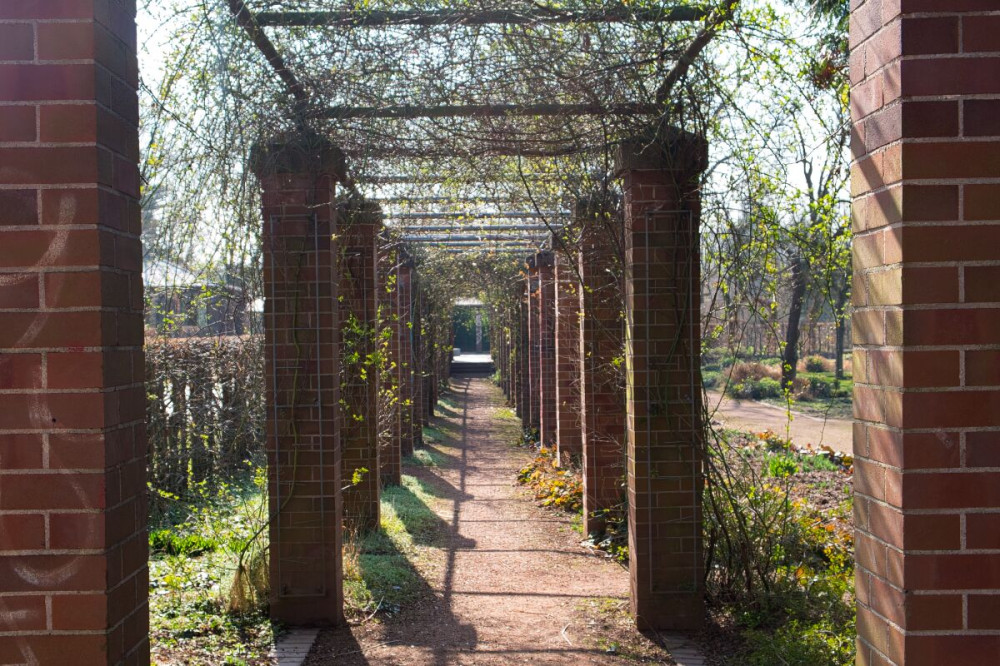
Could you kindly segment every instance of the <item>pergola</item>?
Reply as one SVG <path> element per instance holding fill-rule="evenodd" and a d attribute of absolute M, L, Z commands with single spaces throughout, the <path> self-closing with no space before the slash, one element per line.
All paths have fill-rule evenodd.
<path fill-rule="evenodd" d="M 630 508 L 637 537 L 632 549 L 633 607 L 640 623 L 653 627 L 695 626 L 701 617 L 700 458 L 700 398 L 697 394 L 697 304 L 684 309 L 686 319 L 651 326 L 655 310 L 678 305 L 658 290 L 680 288 L 688 299 L 695 298 L 698 208 L 695 182 L 707 156 L 703 144 L 692 135 L 666 126 L 670 89 L 730 11 L 687 7 L 636 9 L 621 5 L 575 12 L 526 3 L 511 10 L 338 11 L 252 12 L 243 0 L 229 0 L 233 16 L 286 87 L 300 138 L 287 134 L 256 163 L 265 191 L 265 249 L 274 262 L 264 276 L 269 292 L 266 321 L 273 332 L 292 328 L 285 313 L 308 306 L 283 304 L 292 277 L 286 267 L 301 264 L 300 249 L 288 256 L 283 220 L 302 217 L 308 202 L 324 202 L 332 189 L 321 173 L 334 178 L 341 187 L 379 199 L 363 224 L 338 225 L 334 214 L 313 218 L 315 245 L 306 244 L 306 252 L 330 252 L 322 240 L 332 232 L 343 238 L 343 253 L 378 270 L 361 269 L 365 279 L 341 280 L 342 314 L 377 326 L 379 284 L 390 285 L 394 311 L 399 394 L 420 407 L 398 418 L 401 455 L 419 443 L 419 425 L 432 408 L 426 376 L 443 371 L 422 353 L 422 336 L 419 266 L 407 258 L 420 248 L 434 248 L 448 255 L 488 252 L 527 257 L 524 280 L 496 315 L 501 323 L 495 352 L 507 392 L 528 426 L 538 428 L 543 443 L 557 446 L 564 461 L 580 456 L 587 471 L 589 528 L 601 530 L 600 512 L 616 502 L 615 481 L 625 475 L 626 404 L 609 377 L 596 377 L 625 341 L 615 314 L 623 287 L 601 276 L 603 290 L 587 304 L 577 298 L 580 274 L 626 258 L 633 291 L 646 294 L 644 309 L 634 308 L 635 331 L 651 341 L 668 336 L 684 341 L 668 353 L 682 355 L 689 375 L 672 400 L 683 408 L 657 422 L 639 415 L 642 443 L 628 448 L 630 459 L 651 460 L 669 448 L 682 467 L 629 475 L 637 495 Z M 629 62 L 599 63 L 609 74 L 589 77 L 611 92 L 609 101 L 594 101 L 580 91 L 564 90 L 558 103 L 531 100 L 529 86 L 506 86 L 499 80 L 477 92 L 503 101 L 452 103 L 456 90 L 435 91 L 423 81 L 409 91 L 420 99 L 388 98 L 360 81 L 326 80 L 310 66 L 326 47 L 312 45 L 311 32 L 323 31 L 316 44 L 349 41 L 357 31 L 381 30 L 390 51 L 395 41 L 413 40 L 432 52 L 447 48 L 427 32 L 445 28 L 461 39 L 484 39 L 506 63 L 520 40 L 532 41 L 532 34 L 599 26 L 639 48 L 644 40 L 627 37 L 639 27 L 676 25 L 704 21 L 700 30 L 660 37 L 654 58 L 674 61 L 653 91 L 627 84 L 624 72 L 643 67 Z M 582 205 L 559 194 L 540 202 L 530 191 L 513 194 L 494 204 L 488 192 L 429 193 L 427 171 L 455 177 L 454 163 L 573 158 L 585 164 L 618 151 L 630 219 L 613 238 L 602 239 L 611 209 Z M 282 560 L 282 548 L 272 548 L 273 613 L 282 619 L 339 621 L 339 602 L 329 603 L 339 559 L 336 552 L 311 565 L 314 577 Z M 345 476 L 354 468 L 382 468 L 383 482 L 398 482 L 399 452 L 379 457 L 371 432 L 346 427 L 341 433 Z M 388 184 L 374 189 L 343 166 L 343 159 L 363 161 L 368 172 L 388 162 L 394 174 L 417 158 L 425 162 L 408 200 Z M 367 528 L 378 523 L 378 483 L 345 490 L 345 516 Z M 283 457 L 303 442 L 270 438 L 278 507 L 299 491 L 292 471 L 286 488 L 281 481 Z M 666 242 L 687 255 L 664 272 L 633 258 L 646 245 Z M 650 474 L 674 479 L 683 492 L 672 504 L 688 516 L 681 522 L 651 510 L 662 496 Z M 603 354 L 588 354 L 594 390 L 581 392 L 578 312 L 595 320 L 586 343 Z M 371 387 L 346 385 L 346 402 L 373 422 Z M 591 420 L 589 430 L 580 423 L 589 398 L 591 411 L 606 407 L 621 414 L 617 421 Z M 633 389 L 628 414 L 648 414 L 653 396 L 641 397 Z M 394 252 L 374 248 L 371 240 L 388 232 L 395 241 Z M 632 357 L 637 364 L 655 363 L 656 343 Z M 309 545 L 335 543 L 337 536 L 319 530 Z M 656 537 L 658 520 L 686 528 Z M 271 532 L 272 543 L 283 543 L 281 511 Z M 345 84 L 362 103 L 347 104 L 338 88 Z M 332 54 L 364 69 L 364 55 Z M 443 65 L 438 76 L 475 76 Z M 274 394 L 280 395 L 281 371 L 271 371 Z M 632 250 L 625 258 L 613 255 L 624 239 Z M 272 431 L 290 430 L 279 411 Z M 292 516 L 284 522 L 305 525 L 310 517 Z M 527 182 L 521 173 L 509 173 L 514 186 Z M 493 66 L 486 56 L 476 65 L 485 73 Z M 419 123 L 446 123 L 432 132 Z M 586 77 L 588 64 L 582 56 L 579 76 Z M 287 559 L 306 562 L 302 549 Z M 653 98 L 627 99 L 630 90 Z"/>
<path fill-rule="evenodd" d="M 342 466 L 373 460 L 372 435 L 339 418 L 343 321 L 371 321 L 383 297 L 403 326 L 425 307 L 406 243 L 378 241 L 386 218 L 412 208 L 393 199 L 445 197 L 491 200 L 481 183 L 551 183 L 552 170 L 532 167 L 548 159 L 561 166 L 615 145 L 615 166 L 603 172 L 621 181 L 628 381 L 624 413 L 606 408 L 616 399 L 597 374 L 580 396 L 580 439 L 588 501 L 600 503 L 614 446 L 589 434 L 620 426 L 590 419 L 594 413 L 620 415 L 626 436 L 633 608 L 645 627 L 693 627 L 701 618 L 700 410 L 697 317 L 697 182 L 706 149 L 699 137 L 671 127 L 673 89 L 725 16 L 684 7 L 646 14 L 629 11 L 311 12 L 255 15 L 242 1 L 230 0 L 236 17 L 292 98 L 284 133 L 259 147 L 253 164 L 262 186 L 267 326 L 273 613 L 290 622 L 340 622 L 340 519 L 376 522 L 378 479 L 341 493 Z M 992 664 L 1000 650 L 1000 470 L 1000 293 L 1000 167 L 997 160 L 999 14 L 993 0 L 856 0 L 851 3 L 855 304 L 855 502 L 859 664 Z M 145 408 L 134 3 L 119 1 L 8 0 L 0 3 L 0 30 L 5 36 L 0 82 L 0 663 L 148 664 Z M 596 88 L 592 77 L 562 79 L 574 94 L 560 97 L 531 80 L 541 99 L 526 99 L 516 58 L 481 68 L 494 98 L 475 100 L 446 89 L 420 99 L 392 99 L 376 71 L 302 68 L 303 61 L 359 63 L 372 32 L 515 29 L 517 36 L 588 25 L 592 49 L 615 55 L 609 31 L 642 25 L 674 27 L 694 19 L 701 27 L 654 57 L 649 66 L 663 75 L 645 97 L 628 98 L 625 88 Z M 602 294 L 612 257 L 590 221 L 614 219 L 605 200 L 580 191 L 579 201 L 503 201 L 507 212 L 570 209 L 576 252 L 533 252 L 506 310 L 497 358 L 507 390 L 526 423 L 569 453 L 572 439 L 551 395 L 560 395 L 563 274 Z M 411 404 L 432 405 L 433 391 L 408 363 L 422 331 L 396 332 L 399 388 Z M 418 438 L 420 416 L 394 419 L 393 445 L 374 467 L 384 483 L 398 479 L 400 454 Z M 582 359 L 606 354 L 618 341 L 587 332 L 608 304 L 580 299 Z M 394 62 L 424 64 L 453 43 L 441 39 L 408 61 L 405 43 L 385 52 Z M 372 390 L 347 368 L 346 404 L 365 410 Z M 415 70 L 411 92 L 432 91 L 441 77 Z M 468 203 L 455 200 L 413 211 L 468 212 Z M 310 45 L 298 35 L 335 30 L 338 39 Z M 315 96 L 322 89 L 349 96 L 332 102 Z M 567 48 L 583 51 L 588 41 L 581 36 Z M 540 48 L 518 56 L 552 55 Z"/>

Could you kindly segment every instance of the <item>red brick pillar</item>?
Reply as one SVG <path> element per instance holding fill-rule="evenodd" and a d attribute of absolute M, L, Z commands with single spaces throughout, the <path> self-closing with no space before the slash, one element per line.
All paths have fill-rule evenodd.
<path fill-rule="evenodd" d="M 555 355 L 556 437 L 558 458 L 563 465 L 573 460 L 579 460 L 582 454 L 582 438 L 580 420 L 581 405 L 580 388 L 580 291 L 574 250 L 560 250 L 555 253 L 554 289 L 555 293 Z"/>
<path fill-rule="evenodd" d="M 555 296 L 554 253 L 546 251 L 536 255 L 536 264 L 538 269 L 539 319 L 538 327 L 539 345 L 539 391 L 540 409 L 539 424 L 540 440 L 544 446 L 556 446 L 556 382 L 555 373 L 556 369 L 555 350 Z"/>
<path fill-rule="evenodd" d="M 852 111 L 854 122 L 854 251 L 855 505 L 859 647 L 858 664 L 988 664 L 1000 660 L 1000 377 L 1000 133 L 1000 5 L 990 1 L 885 3 L 852 2 Z"/>
<path fill-rule="evenodd" d="M 413 389 L 414 393 L 413 404 L 413 436 L 414 446 L 423 446 L 422 431 L 425 422 L 424 397 L 424 385 L 423 340 L 423 320 L 421 290 L 419 286 L 419 275 L 415 271 L 412 295 L 412 325 Z"/>
<path fill-rule="evenodd" d="M 75 3 L 39 1 L 0 2 L 0 180 L 0 663 L 111 664 L 148 662 L 146 448 L 139 192 L 137 75 L 134 3 Z"/>
<path fill-rule="evenodd" d="M 380 515 L 377 395 L 376 368 L 373 364 L 378 344 L 377 234 L 382 225 L 381 212 L 375 204 L 359 201 L 350 203 L 339 231 L 340 245 L 338 253 L 340 282 L 342 424 L 341 428 L 342 458 L 342 473 L 345 487 L 343 512 L 345 524 L 351 531 L 362 532 L 378 527 Z"/>
<path fill-rule="evenodd" d="M 398 261 L 398 251 L 390 241 L 380 237 L 378 255 L 378 288 L 379 323 L 383 351 L 386 355 L 384 371 L 379 374 L 378 387 L 380 408 L 386 410 L 386 414 L 379 413 L 379 421 L 384 424 L 385 440 L 379 442 L 380 477 L 383 486 L 399 485 L 401 481 L 401 459 L 399 429 L 400 415 L 399 390 L 399 342 L 397 277 Z"/>
<path fill-rule="evenodd" d="M 397 324 L 399 407 L 399 420 L 398 429 L 401 453 L 402 457 L 412 456 L 414 452 L 414 391 L 412 309 L 413 264 L 411 259 L 404 257 L 397 270 Z"/>
<path fill-rule="evenodd" d="M 517 361 L 517 397 L 516 412 L 525 427 L 530 427 L 530 373 L 531 343 L 529 331 L 530 321 L 530 286 L 528 280 L 524 280 L 518 295 L 518 330 L 516 357 Z"/>
<path fill-rule="evenodd" d="M 294 134 L 255 151 L 253 166 L 263 188 L 263 234 L 265 365 L 267 408 L 267 450 L 269 478 L 271 617 L 289 624 L 339 624 L 342 620 L 341 561 L 341 453 L 339 437 L 339 281 L 334 254 L 339 251 L 332 239 L 337 230 L 335 199 L 336 182 L 343 177 L 343 157 L 336 148 L 315 137 Z"/>
<path fill-rule="evenodd" d="M 656 138 L 643 137 L 623 144 L 618 162 L 625 194 L 627 421 L 630 565 L 633 610 L 638 626 L 659 629 L 692 629 L 702 624 L 704 616 L 703 580 L 700 340 L 700 297 L 698 227 L 700 214 L 698 178 L 707 161 L 707 146 L 703 140 L 680 130 L 667 128 Z"/>
<path fill-rule="evenodd" d="M 515 413 L 519 415 L 519 405 L 520 399 L 518 381 L 518 339 L 520 332 L 520 303 L 519 294 L 515 291 L 510 294 L 511 301 L 508 312 L 507 359 L 507 375 L 508 395 L 511 407 L 515 409 Z"/>
<path fill-rule="evenodd" d="M 528 330 L 529 352 L 527 397 L 528 415 L 527 427 L 531 430 L 539 430 L 541 422 L 540 413 L 540 395 L 541 391 L 540 376 L 540 356 L 541 344 L 539 328 L 540 314 L 540 302 L 539 273 L 535 255 L 528 259 L 528 275 L 527 282 L 528 304 Z"/>
<path fill-rule="evenodd" d="M 581 435 L 583 442 L 584 519 L 586 534 L 602 534 L 605 528 L 605 512 L 623 500 L 622 485 L 625 473 L 625 442 L 626 438 L 625 401 L 619 367 L 615 362 L 623 353 L 624 329 L 621 281 L 623 269 L 622 258 L 615 253 L 621 246 L 621 224 L 606 207 L 590 202 L 580 202 L 576 213 L 581 235 L 578 254 L 578 268 L 583 287 L 579 292 L 580 324 L 580 360 Z"/>

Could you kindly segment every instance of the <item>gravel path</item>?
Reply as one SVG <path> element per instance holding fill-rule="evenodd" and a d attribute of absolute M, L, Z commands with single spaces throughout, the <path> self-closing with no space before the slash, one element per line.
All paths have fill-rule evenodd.
<path fill-rule="evenodd" d="M 438 467 L 409 468 L 404 471 L 432 485 L 441 499 L 432 507 L 445 523 L 444 536 L 431 561 L 416 563 L 431 592 L 425 602 L 405 610 L 400 616 L 321 634 L 307 662 L 312 665 L 393 664 L 558 664 L 621 663 L 621 659 L 593 646 L 595 621 L 584 612 L 589 603 L 620 606 L 628 599 L 628 573 L 621 567 L 596 556 L 578 545 L 580 538 L 564 514 L 539 509 L 514 481 L 516 472 L 529 461 L 529 452 L 511 446 L 518 433 L 513 420 L 496 418 L 503 402 L 499 390 L 484 379 L 453 380 L 455 412 L 444 417 L 459 435 L 437 447 L 447 461 Z M 673 663 L 666 657 L 659 663 Z"/>
<path fill-rule="evenodd" d="M 787 409 L 760 402 L 745 400 L 734 400 L 718 392 L 709 391 L 707 407 L 713 418 L 729 428 L 754 432 L 772 431 L 784 436 L 788 427 L 791 440 L 797 445 L 803 446 L 809 444 L 818 447 L 824 445 L 847 454 L 852 454 L 853 422 L 845 419 L 825 418 L 792 411 L 793 419 L 789 422 Z"/>

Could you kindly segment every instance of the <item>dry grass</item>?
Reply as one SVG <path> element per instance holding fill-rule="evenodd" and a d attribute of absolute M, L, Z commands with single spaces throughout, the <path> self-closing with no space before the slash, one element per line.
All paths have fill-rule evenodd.
<path fill-rule="evenodd" d="M 764 378 L 768 378 L 776 380 L 781 380 L 781 370 L 779 366 L 766 365 L 761 363 L 752 363 L 740 362 L 732 366 L 731 373 L 729 377 L 729 381 L 734 384 L 740 384 L 749 379 L 758 381 Z"/>

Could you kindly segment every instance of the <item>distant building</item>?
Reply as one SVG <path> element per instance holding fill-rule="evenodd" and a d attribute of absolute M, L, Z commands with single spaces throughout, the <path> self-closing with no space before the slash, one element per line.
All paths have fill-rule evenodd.
<path fill-rule="evenodd" d="M 252 299 L 237 280 L 213 280 L 176 263 L 160 259 L 146 259 L 143 266 L 143 278 L 145 290 L 145 321 L 148 332 L 175 337 L 242 335 L 250 331 L 255 316 Z"/>

